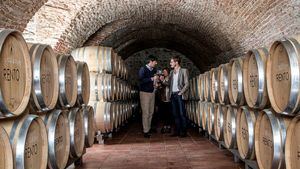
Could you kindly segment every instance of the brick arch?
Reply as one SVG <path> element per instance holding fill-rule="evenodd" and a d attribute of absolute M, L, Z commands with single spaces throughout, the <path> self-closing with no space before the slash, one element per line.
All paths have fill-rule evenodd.
<path fill-rule="evenodd" d="M 92 38 L 100 44 L 111 37 L 118 37 L 118 25 L 124 29 L 133 29 L 138 25 L 142 28 L 149 27 L 153 25 L 176 25 L 181 28 L 179 31 L 188 32 L 192 39 L 198 39 L 208 46 L 208 50 L 218 52 L 207 58 L 215 57 L 218 62 L 223 62 L 232 57 L 239 56 L 249 49 L 264 46 L 269 46 L 274 40 L 282 37 L 299 33 L 300 21 L 299 13 L 300 5 L 299 1 L 283 1 L 263 0 L 252 2 L 244 0 L 244 1 L 233 0 L 224 2 L 214 1 L 184 0 L 186 1 L 172 0 L 149 2 L 144 0 L 136 2 L 127 2 L 123 1 L 106 8 L 101 7 L 96 11 L 107 11 L 111 8 L 113 13 L 94 21 L 97 25 L 86 22 L 81 22 L 82 27 L 89 30 L 88 32 L 83 30 L 79 31 L 70 28 L 81 27 L 77 25 L 77 18 L 73 19 L 76 26 L 69 27 L 67 32 L 75 31 L 76 37 L 74 38 L 63 35 L 60 39 L 60 43 L 56 46 L 56 50 L 68 52 L 69 49 L 75 48 L 84 44 L 89 44 Z M 111 41 L 111 45 L 113 46 L 118 41 Z M 135 40 L 129 38 L 127 43 Z M 102 37 L 97 40 L 99 33 Z M 106 23 L 113 23 L 107 27 Z M 94 5 L 95 9 L 99 5 Z M 224 56 L 225 60 L 221 60 Z"/>
<path fill-rule="evenodd" d="M 34 1 L 30 2 L 26 0 L 1 1 L 1 10 L 5 14 L 0 16 L 0 27 L 16 28 L 22 31 L 25 27 L 24 35 L 28 35 L 27 39 L 52 45 L 58 53 L 67 53 L 75 48 L 80 47 L 99 33 L 104 37 L 109 38 L 114 36 L 114 32 L 118 32 L 118 26 L 125 19 L 124 28 L 132 29 L 136 24 L 146 28 L 152 25 L 177 25 L 182 32 L 188 32 L 191 39 L 199 39 L 207 46 L 208 50 L 213 51 L 220 49 L 212 56 L 207 56 L 208 58 L 213 57 L 219 62 L 224 61 L 222 57 L 228 58 L 240 55 L 247 50 L 265 45 L 268 46 L 276 39 L 289 35 L 300 33 L 300 2 L 296 0 L 259 0 L 255 1 L 241 0 L 230 0 L 226 1 L 210 0 L 158 0 L 154 1 L 144 0 L 134 1 L 122 0 L 118 1 L 104 0 L 99 1 L 91 0 L 70 0 L 66 1 L 62 0 L 50 0 L 37 12 L 36 12 L 45 1 Z M 47 16 L 36 22 L 33 21 L 43 15 Z M 25 29 L 26 23 L 32 16 L 36 13 Z M 112 30 L 104 28 L 111 23 Z M 128 43 L 135 41 L 129 39 Z M 112 40 L 112 44 L 117 43 Z M 102 42 L 101 38 L 98 42 Z"/>
<path fill-rule="evenodd" d="M 123 50 L 119 51 L 119 54 L 125 59 L 129 58 L 136 53 L 145 50 L 152 48 L 164 48 L 176 51 L 183 54 L 184 55 L 190 59 L 200 71 L 203 71 L 213 66 L 213 62 L 212 64 L 207 64 L 209 63 L 204 60 L 207 58 L 203 58 L 195 57 L 197 52 L 192 47 L 186 46 L 187 45 L 179 42 L 173 41 L 172 41 L 165 39 L 154 40 L 152 39 L 145 39 L 141 40 L 137 40 L 127 41 L 129 42 Z"/>

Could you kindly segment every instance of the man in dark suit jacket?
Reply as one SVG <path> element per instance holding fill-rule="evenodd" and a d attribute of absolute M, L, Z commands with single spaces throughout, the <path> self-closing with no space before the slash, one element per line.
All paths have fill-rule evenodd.
<path fill-rule="evenodd" d="M 140 101 L 142 112 L 142 117 L 143 127 L 144 137 L 149 138 L 151 137 L 150 133 L 152 117 L 154 112 L 155 96 L 154 89 L 154 85 L 155 81 L 159 78 L 155 76 L 156 72 L 155 66 L 157 65 L 157 59 L 155 56 L 151 55 L 149 56 L 148 57 L 148 63 L 140 68 L 138 76 L 139 76 L 140 84 L 140 93 L 139 91 L 140 97 Z"/>
<path fill-rule="evenodd" d="M 176 129 L 172 136 L 175 136 L 186 137 L 187 134 L 186 127 L 187 129 L 186 112 L 184 101 L 188 99 L 188 93 L 189 83 L 188 70 L 180 67 L 181 60 L 179 56 L 175 56 L 171 58 L 170 64 L 173 69 L 170 74 L 170 89 L 169 96 L 171 100 L 172 106 L 172 112 L 174 117 L 176 128 Z"/>

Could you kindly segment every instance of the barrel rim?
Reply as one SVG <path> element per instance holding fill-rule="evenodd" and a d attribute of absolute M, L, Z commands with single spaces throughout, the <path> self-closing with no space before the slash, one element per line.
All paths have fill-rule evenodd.
<path fill-rule="evenodd" d="M 21 52 L 25 55 L 24 58 L 28 57 L 27 58 L 29 59 L 24 59 L 25 63 L 25 67 L 24 69 L 26 72 L 25 85 L 25 89 L 27 89 L 28 90 L 24 90 L 23 97 L 17 109 L 13 112 L 10 111 L 7 107 L 3 97 L 2 90 L 1 88 L 0 91 L 0 108 L 1 112 L 0 115 L 3 116 L 1 115 L 5 116 L 0 118 L 10 117 L 17 116 L 23 113 L 26 108 L 29 101 L 31 92 L 32 84 L 32 70 L 31 66 L 29 53 L 27 45 L 25 40 L 20 32 L 16 30 L 8 29 L 3 29 L 5 30 L 0 30 L 0 53 L 2 53 L 2 49 L 5 41 L 8 36 L 13 36 L 17 37 L 17 39 L 22 41 L 23 46 L 23 52 Z"/>
<path fill-rule="evenodd" d="M 204 97 L 205 101 L 209 101 L 211 100 L 210 91 L 210 80 L 211 82 L 210 77 L 211 79 L 210 74 L 210 73 L 211 72 L 207 71 L 203 74 L 205 74 L 204 79 L 205 79 L 204 84 Z M 206 90 L 207 88 L 206 86 L 208 86 L 208 91 Z"/>
<path fill-rule="evenodd" d="M 43 121 L 42 120 L 39 116 L 33 115 L 32 116 L 31 114 L 26 116 L 22 124 L 21 125 L 19 133 L 17 142 L 18 142 L 15 149 L 15 166 L 25 166 L 25 155 L 23 150 L 25 150 L 25 145 L 28 131 L 31 124 L 35 119 L 39 124 L 41 128 L 41 130 L 43 130 L 44 131 L 40 133 L 44 136 L 40 137 L 47 141 L 47 131 Z M 14 138 L 15 134 L 13 131 L 10 135 L 10 142 L 13 143 Z M 42 168 L 46 168 L 47 164 L 47 160 L 45 160 L 41 162 L 41 164 Z M 48 148 L 44 150 L 47 152 L 43 152 L 42 155 L 45 155 L 46 159 L 48 158 Z M 16 120 L 13 125 L 19 125 L 17 124 L 21 121 Z"/>
<path fill-rule="evenodd" d="M 229 63 L 225 63 L 227 64 L 221 64 L 218 68 L 218 81 L 220 84 L 221 72 L 222 70 L 223 72 L 223 74 L 225 78 L 223 78 L 224 80 L 224 96 L 222 96 L 221 87 L 221 85 L 218 86 L 219 93 L 218 91 L 219 102 L 223 105 L 228 104 L 229 102 L 229 78 L 228 73 Z"/>
<path fill-rule="evenodd" d="M 209 71 L 211 72 L 210 75 L 211 73 L 210 92 L 211 100 L 213 103 L 217 103 L 220 102 L 219 97 L 219 82 L 218 75 L 219 71 L 218 73 L 218 68 L 213 68 Z M 215 83 L 214 84 L 212 83 L 213 79 Z M 215 90 L 211 90 L 214 88 L 215 88 Z M 213 78 L 214 76 L 214 80 Z"/>
<path fill-rule="evenodd" d="M 76 100 L 77 104 L 82 105 L 87 105 L 89 101 L 90 95 L 89 93 L 86 94 L 87 98 L 85 101 L 83 90 L 84 86 L 82 82 L 84 70 L 86 68 L 88 71 L 89 73 L 89 69 L 88 66 L 86 62 L 76 61 L 77 73 L 77 98 Z M 86 79 L 90 80 L 90 76 L 88 73 L 88 78 Z M 87 84 L 89 84 L 88 89 L 90 89 L 90 82 Z"/>
<path fill-rule="evenodd" d="M 231 121 L 231 139 L 229 143 L 228 144 L 226 140 L 225 142 L 225 138 L 224 141 L 225 145 L 228 149 L 235 148 L 237 145 L 237 134 L 236 130 L 237 126 L 236 122 L 237 124 L 236 116 L 238 109 L 236 107 L 229 105 L 227 105 L 227 110 L 225 116 L 226 114 L 225 119 L 225 123 L 229 120 Z M 227 118 L 228 111 L 230 114 L 230 119 L 228 119 Z M 225 130 L 223 130 L 224 132 L 224 138 L 225 136 Z"/>
<path fill-rule="evenodd" d="M 33 57 L 32 55 L 35 54 L 32 63 L 32 72 L 33 77 L 32 84 L 32 92 L 31 90 L 32 95 L 35 105 L 39 110 L 37 111 L 42 112 L 43 112 L 51 110 L 54 108 L 57 102 L 59 90 L 59 85 L 58 78 L 59 80 L 58 73 L 58 65 L 56 60 L 55 57 L 51 57 L 52 63 L 54 67 L 51 71 L 53 71 L 54 77 L 53 81 L 55 81 L 58 83 L 54 83 L 53 90 L 53 94 L 51 103 L 47 106 L 45 102 L 42 93 L 42 84 L 40 76 L 41 72 L 40 73 L 41 64 L 41 60 L 43 55 L 46 50 L 53 56 L 55 56 L 54 52 L 50 46 L 49 45 L 41 44 L 33 44 L 33 45 L 30 49 L 30 56 Z"/>
<path fill-rule="evenodd" d="M 75 61 L 74 58 L 70 55 L 63 55 L 59 56 L 59 101 L 61 106 L 64 107 L 69 108 L 75 105 L 77 96 L 77 90 L 73 90 L 72 98 L 69 102 L 66 95 L 66 88 L 65 83 L 66 79 L 65 78 L 66 64 L 68 59 L 71 59 L 74 63 L 75 65 Z M 73 88 L 76 89 L 77 89 L 77 73 L 75 68 L 73 73 L 75 80 L 74 79 Z M 75 67 L 76 69 L 76 64 Z"/>
<path fill-rule="evenodd" d="M 253 111 L 256 116 L 257 111 L 246 106 L 243 106 L 239 108 L 237 114 L 237 144 L 240 156 L 244 159 L 248 159 L 252 157 L 255 152 L 254 153 L 255 147 L 255 137 L 254 139 L 255 133 L 255 128 L 256 119 L 254 122 L 251 116 L 250 111 Z M 240 137 L 241 139 L 239 127 L 241 117 L 243 113 L 243 111 L 245 115 L 248 128 L 248 147 L 245 154 L 243 154 L 243 153 L 240 147 L 241 147 Z"/>
<path fill-rule="evenodd" d="M 3 167 L 10 169 L 13 169 L 14 163 L 13 156 L 13 152 L 11 144 L 9 137 L 9 136 L 4 128 L 0 125 L 0 132 L 1 136 L 0 136 L 3 140 L 4 138 L 4 142 L 2 142 L 7 149 L 4 151 L 1 152 L 5 154 L 4 156 L 6 157 L 5 160 L 5 166 Z M 9 167 L 10 165 L 10 168 Z"/>
<path fill-rule="evenodd" d="M 212 103 L 207 106 L 209 106 L 208 109 L 208 121 L 207 119 L 208 123 L 208 133 L 211 135 L 215 135 L 214 130 L 214 123 L 215 115 L 214 117 L 215 110 L 215 106 L 217 106 L 213 103 Z"/>
<path fill-rule="evenodd" d="M 93 140 L 89 140 L 89 131 L 91 128 L 89 128 L 89 117 L 92 117 L 94 121 L 94 114 L 95 116 L 94 110 L 92 106 L 84 106 L 82 107 L 83 111 L 84 126 L 85 136 L 85 147 L 91 147 L 93 145 L 94 141 L 94 138 Z M 94 128 L 95 129 L 94 123 L 93 121 L 92 126 L 92 131 L 93 129 L 92 133 L 96 133 L 95 132 Z M 89 115 L 90 114 L 92 115 Z"/>
<path fill-rule="evenodd" d="M 225 106 L 227 112 L 227 106 L 221 105 L 222 104 L 217 104 L 217 111 L 215 111 L 215 119 L 216 119 L 214 124 L 216 125 L 214 126 L 215 132 L 215 136 L 218 141 L 224 140 L 224 133 L 223 135 L 224 127 L 224 113 L 223 109 Z M 218 123 L 217 120 L 219 115 L 220 117 L 220 131 L 218 135 L 217 127 Z M 223 113 L 218 113 L 221 112 Z"/>
<path fill-rule="evenodd" d="M 208 104 L 212 104 L 209 102 L 203 102 L 204 105 L 202 115 L 202 126 L 204 131 L 207 131 L 208 129 L 207 118 L 208 120 L 207 115 Z"/>
<path fill-rule="evenodd" d="M 289 169 L 293 169 L 292 166 L 291 158 L 292 154 L 291 156 L 292 150 L 292 144 L 291 144 L 293 139 L 296 126 L 296 125 L 300 120 L 300 115 L 296 116 L 295 116 L 291 122 L 287 130 L 286 136 L 285 149 L 285 158 L 286 168 Z"/>
<path fill-rule="evenodd" d="M 80 157 L 82 154 L 84 147 L 84 123 L 82 119 L 82 137 L 81 143 L 79 149 L 75 146 L 75 135 L 72 135 L 72 133 L 75 133 L 75 120 L 77 115 L 79 114 L 82 118 L 83 120 L 83 115 L 81 110 L 79 108 L 73 107 L 75 108 L 70 109 L 68 117 L 69 121 L 70 131 L 70 154 L 74 157 Z"/>
<path fill-rule="evenodd" d="M 289 99 L 284 109 L 283 109 L 278 106 L 273 93 L 273 84 L 271 80 L 267 80 L 267 89 L 269 97 L 270 102 L 273 109 L 278 113 L 284 114 L 287 115 L 294 115 L 300 108 L 299 101 L 300 103 L 300 97 L 299 92 L 295 92 L 300 90 L 300 75 L 299 71 L 292 71 L 295 70 L 299 70 L 300 68 L 299 63 L 300 65 L 299 60 L 298 58 L 300 54 L 300 45 L 298 41 L 292 38 L 285 38 L 285 39 L 274 41 L 270 49 L 270 56 L 268 57 L 266 73 L 266 77 L 267 79 L 271 79 L 272 75 L 271 76 L 272 64 L 272 59 L 274 55 L 274 53 L 278 45 L 283 45 L 288 55 L 289 62 L 291 66 L 290 67 L 291 88 L 289 94 Z"/>
<path fill-rule="evenodd" d="M 260 128 L 260 122 L 264 116 L 265 115 L 266 115 L 270 123 L 272 132 L 273 140 L 273 157 L 271 163 L 271 168 L 276 167 L 274 168 L 278 168 L 281 164 L 282 165 L 283 160 L 280 153 L 283 153 L 281 144 L 276 144 L 279 136 L 280 137 L 281 137 L 281 133 L 280 131 L 281 127 L 278 120 L 271 110 L 267 109 L 265 109 L 261 111 L 257 118 L 257 123 L 255 126 L 255 134 L 256 136 L 259 132 Z M 255 138 L 255 152 L 258 165 L 261 168 L 263 168 L 263 164 L 262 163 L 260 154 L 259 149 L 260 146 L 259 141 L 257 135 Z M 280 142 L 282 141 L 281 139 Z"/>
<path fill-rule="evenodd" d="M 243 57 L 233 58 L 231 68 L 229 72 L 230 72 L 229 90 L 229 99 L 231 104 L 237 106 L 241 106 L 243 105 L 245 100 L 244 96 L 243 83 L 243 63 L 245 58 Z M 236 98 L 233 97 L 232 91 L 232 77 L 231 77 L 233 70 L 233 66 L 236 65 L 238 69 L 237 74 L 238 84 L 237 82 L 238 89 L 238 93 Z"/>
<path fill-rule="evenodd" d="M 246 97 L 245 98 L 247 103 L 250 108 L 255 108 L 260 109 L 264 107 L 267 103 L 268 102 L 268 98 L 264 98 L 265 93 L 266 95 L 268 94 L 267 91 L 265 74 L 266 64 L 266 60 L 268 56 L 268 52 L 266 48 L 259 48 L 257 49 L 252 49 L 247 52 L 246 55 L 243 66 L 243 71 L 244 83 L 244 92 Z M 246 96 L 249 96 L 249 89 L 247 81 L 249 81 L 248 78 L 248 74 L 249 70 L 248 69 L 249 65 L 249 61 L 252 54 L 254 55 L 255 59 L 257 64 L 258 72 L 264 72 L 258 76 L 258 91 L 263 91 L 262 93 L 258 92 L 258 94 L 255 101 L 252 100 L 252 98 Z M 262 52 L 263 54 L 260 53 Z"/>
<path fill-rule="evenodd" d="M 56 154 L 55 149 L 55 137 L 56 125 L 58 120 L 60 116 L 64 117 L 64 121 L 66 122 L 66 135 L 67 133 L 66 140 L 66 145 L 65 150 L 67 155 L 65 159 L 62 164 L 62 166 L 66 166 L 67 164 L 70 151 L 70 132 L 68 122 L 68 118 L 66 118 L 63 114 L 61 110 L 55 110 L 51 112 L 52 114 L 52 118 L 50 119 L 45 119 L 45 123 L 48 123 L 48 120 L 50 120 L 50 124 L 48 128 L 48 157 L 49 157 L 48 161 L 48 165 L 49 165 L 53 168 L 59 168 L 57 162 Z M 46 115 L 49 116 L 50 114 Z"/>

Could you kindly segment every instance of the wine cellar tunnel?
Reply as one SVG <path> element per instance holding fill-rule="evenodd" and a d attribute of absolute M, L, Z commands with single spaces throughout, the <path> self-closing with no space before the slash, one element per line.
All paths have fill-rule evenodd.
<path fill-rule="evenodd" d="M 237 108 L 235 115 L 239 119 L 241 112 L 248 112 L 249 116 L 258 120 L 267 119 L 261 114 L 284 114 L 284 119 L 295 128 L 299 127 L 298 113 L 300 100 L 293 87 L 279 91 L 281 86 L 271 80 L 264 82 L 265 87 L 258 89 L 259 100 L 246 99 L 253 96 L 256 91 L 242 91 L 244 100 L 239 100 L 239 96 L 228 96 L 220 89 L 205 89 L 209 71 L 211 86 L 219 80 L 220 73 L 227 69 L 227 63 L 245 62 L 243 59 L 258 53 L 266 65 L 268 53 L 275 51 L 274 42 L 291 38 L 294 59 L 299 65 L 300 43 L 300 0 L 294 0 L 29 0 L 0 0 L 0 64 L 3 68 L 0 80 L 0 135 L 4 130 L 11 141 L 0 140 L 0 148 L 11 144 L 11 156 L 0 157 L 0 169 L 19 168 L 42 168 L 47 166 L 51 168 L 64 168 L 74 162 L 82 162 L 81 168 L 213 168 L 256 168 L 265 168 L 272 167 L 296 169 L 300 168 L 299 146 L 300 135 L 296 135 L 289 148 L 297 147 L 288 157 L 293 159 L 286 163 L 280 160 L 287 158 L 280 153 L 279 157 L 263 157 L 256 155 L 253 147 L 244 145 L 243 149 L 235 145 L 226 145 L 224 136 L 213 134 L 205 128 L 197 113 L 210 107 L 221 110 L 220 106 L 215 108 L 214 105 L 230 105 Z M 35 125 L 39 126 L 45 123 L 45 131 L 39 130 L 40 137 L 44 137 L 47 128 L 49 138 L 48 119 L 67 115 L 69 120 L 75 112 L 90 112 L 91 108 L 83 107 L 75 96 L 66 92 L 75 88 L 65 89 L 66 96 L 61 96 L 61 84 L 73 80 L 68 77 L 58 84 L 50 83 L 40 90 L 58 90 L 60 94 L 50 94 L 51 100 L 32 107 L 29 104 L 37 104 L 40 98 L 36 96 L 40 92 L 29 92 L 36 90 L 33 82 L 31 86 L 27 80 L 37 78 L 34 73 L 31 76 L 26 58 L 37 59 L 29 56 L 38 54 L 41 49 L 49 55 L 59 58 L 56 65 L 51 57 L 43 61 L 45 65 L 52 68 L 62 66 L 64 58 L 71 62 L 79 61 L 88 63 L 89 71 L 80 75 L 83 83 L 88 79 L 90 87 L 88 92 L 96 94 L 88 96 L 90 102 L 85 103 L 93 107 L 95 112 L 111 106 L 110 111 L 123 109 L 126 115 L 120 120 L 108 128 L 106 117 L 95 116 L 97 129 L 103 127 L 110 130 L 99 138 L 101 134 L 97 133 L 97 139 L 107 138 L 107 144 L 97 145 L 77 152 L 75 147 L 65 150 L 63 154 L 70 154 L 59 163 L 53 164 L 57 156 L 50 156 L 50 140 L 49 142 L 49 156 L 40 156 L 47 151 L 42 149 L 37 153 L 42 161 L 36 164 L 32 161 L 17 163 L 16 161 L 24 156 L 16 154 L 16 143 L 10 143 L 18 138 L 12 136 L 23 121 L 38 121 Z M 157 133 L 148 140 L 142 137 L 141 119 L 126 124 L 131 120 L 140 116 L 138 72 L 141 66 L 145 66 L 148 55 L 158 56 L 157 70 L 169 67 L 172 56 L 179 56 L 182 60 L 181 66 L 188 69 L 190 82 L 189 98 L 186 102 L 187 116 L 189 123 L 188 138 L 173 138 Z M 98 69 L 99 65 L 106 66 L 98 57 L 100 50 L 115 56 L 127 72 L 123 75 L 120 68 L 117 73 L 110 72 L 104 75 L 99 72 L 95 73 L 93 68 Z M 113 99 L 108 99 L 110 103 L 98 103 L 100 97 L 110 97 L 111 93 L 102 95 L 94 91 L 95 79 L 104 79 L 103 84 L 113 79 L 120 93 L 114 93 Z M 19 54 L 25 64 L 22 68 L 23 72 L 19 76 L 19 70 L 12 66 L 8 70 L 3 58 L 8 57 L 9 49 L 20 48 L 15 57 Z M 291 75 L 281 74 L 276 78 L 290 80 L 284 86 L 300 86 L 297 82 L 300 78 L 289 79 L 295 69 L 297 73 L 300 66 L 287 71 Z M 80 54 L 90 50 L 90 46 L 100 46 L 95 51 L 95 61 Z M 270 59 L 273 64 L 285 63 L 290 64 L 291 60 L 286 61 L 278 59 Z M 12 82 L 23 76 L 23 87 L 19 87 Z M 5 43 L 11 46 L 19 40 L 26 42 L 15 47 L 6 47 Z M 75 76 L 75 70 L 76 64 L 66 72 Z M 60 69 L 51 72 L 55 74 L 49 78 L 60 75 Z M 6 91 L 15 89 L 24 95 Z M 9 35 L 14 36 L 16 40 L 6 40 Z M 278 66 L 278 70 L 288 70 L 283 66 Z M 260 124 L 268 130 L 272 128 L 265 124 Z M 28 137 L 38 135 L 29 131 Z M 249 74 L 253 73 L 254 66 L 249 68 Z M 243 136 L 237 134 L 236 143 Z M 72 143 L 72 136 L 64 142 Z M 28 156 L 34 155 L 29 147 Z M 28 48 L 27 55 L 24 47 L 27 42 Z M 69 96 L 72 103 L 65 103 Z M 10 81 L 8 85 L 1 82 L 5 80 Z M 46 140 L 41 140 L 38 144 L 45 144 Z M 272 77 L 264 74 L 265 80 Z M 37 113 L 32 113 L 32 109 L 38 109 Z M 24 98 L 15 101 L 13 97 Z M 276 99 L 287 100 L 280 103 Z M 280 148 L 272 151 L 285 151 Z M 273 82 L 275 88 L 269 89 Z M 226 149 L 219 149 L 215 144 L 220 146 Z M 234 112 L 230 107 L 225 110 Z M 19 104 L 18 109 L 12 104 Z M 242 151 L 247 146 L 248 152 Z M 287 97 L 283 95 L 291 91 Z M 272 111 L 264 111 L 266 107 Z M 198 127 L 202 130 L 199 135 Z M 271 67 L 268 72 L 274 71 Z M 237 101 L 231 98 L 238 97 Z M 293 77 L 300 76 L 296 73 Z M 214 118 L 219 120 L 220 116 Z"/>

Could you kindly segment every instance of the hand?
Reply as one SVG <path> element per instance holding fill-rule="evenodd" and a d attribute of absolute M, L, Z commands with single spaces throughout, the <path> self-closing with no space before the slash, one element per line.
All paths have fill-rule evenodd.
<path fill-rule="evenodd" d="M 156 75 L 152 78 L 154 78 L 154 81 L 156 81 L 160 78 Z"/>
<path fill-rule="evenodd" d="M 163 81 L 164 80 L 164 76 L 160 76 L 160 80 Z"/>
<path fill-rule="evenodd" d="M 178 95 L 181 96 L 183 94 L 179 92 Z"/>

